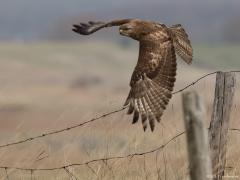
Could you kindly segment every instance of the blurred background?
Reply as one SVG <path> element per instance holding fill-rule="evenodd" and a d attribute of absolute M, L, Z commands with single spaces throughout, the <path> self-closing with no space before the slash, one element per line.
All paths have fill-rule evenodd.
<path fill-rule="evenodd" d="M 80 0 L 79 1 L 73 0 L 68 1 L 60 0 L 44 0 L 40 1 L 24 0 L 15 0 L 5 1 L 1 0 L 1 5 L 0 9 L 1 14 L 0 21 L 1 28 L 0 33 L 0 39 L 7 41 L 25 41 L 54 40 L 76 40 L 76 36 L 69 31 L 72 23 L 80 21 L 97 20 L 109 20 L 119 18 L 138 18 L 155 20 L 169 25 L 177 23 L 183 24 L 190 31 L 192 40 L 199 42 L 240 42 L 239 28 L 239 18 L 240 14 L 239 9 L 240 2 L 236 0 L 231 0 L 227 1 L 221 0 L 215 0 L 209 1 L 205 0 L 201 1 L 181 0 L 182 1 L 172 0 L 169 1 L 165 0 L 160 1 L 154 0 L 147 1 L 141 0 L 133 0 L 129 1 L 125 0 L 119 1 L 101 0 L 103 1 L 92 0 L 88 1 Z M 114 38 L 105 31 L 97 37 L 102 37 L 103 34 L 110 39 Z"/>
<path fill-rule="evenodd" d="M 137 61 L 138 51 L 138 46 L 137 42 L 119 35 L 118 28 L 105 29 L 90 36 L 81 36 L 72 32 L 72 24 L 91 20 L 104 21 L 125 18 L 135 18 L 153 20 L 169 25 L 182 24 L 189 35 L 193 46 L 194 52 L 193 64 L 188 66 L 182 60 L 178 60 L 178 72 L 175 90 L 183 87 L 206 73 L 218 70 L 240 70 L 240 64 L 240 0 L 204 0 L 200 1 L 182 0 L 123 0 L 119 1 L 105 0 L 39 0 L 0 0 L 0 144 L 3 144 L 82 122 L 107 112 L 120 108 L 123 104 L 128 94 L 131 74 Z M 173 97 L 162 119 L 162 124 L 158 124 L 154 134 L 149 131 L 143 133 L 141 124 L 131 125 L 131 117 L 122 112 L 113 115 L 96 123 L 55 136 L 51 136 L 24 144 L 0 149 L 1 166 L 47 167 L 58 166 L 74 162 L 81 162 L 96 158 L 142 151 L 151 149 L 161 144 L 177 133 L 184 129 L 182 117 L 181 97 L 179 93 Z M 183 179 L 187 177 L 188 167 L 186 160 L 185 141 L 184 137 L 176 141 L 165 151 L 165 155 L 159 158 L 159 167 L 163 161 L 167 169 L 159 171 L 160 175 L 173 179 Z M 122 167 L 123 162 L 130 166 L 127 161 L 112 163 L 113 170 L 118 169 L 120 179 L 145 179 L 144 173 L 148 175 L 150 179 L 156 177 L 156 173 L 150 168 L 141 167 L 142 158 L 138 158 L 128 169 Z M 195 89 L 201 93 L 206 103 L 208 117 L 207 126 L 210 119 L 214 88 L 215 77 L 211 76 L 189 89 Z M 230 150 L 228 161 L 231 173 L 239 173 L 240 166 L 236 164 L 240 156 L 233 144 L 239 144 L 239 135 L 231 134 Z M 239 96 L 236 96 L 231 123 L 231 127 L 240 127 L 238 120 L 239 115 Z M 99 175 L 104 179 L 112 179 L 112 174 L 109 169 L 100 163 L 93 169 L 100 166 Z M 50 173 L 40 172 L 34 176 L 38 179 L 54 179 L 58 176 L 65 177 L 64 173 L 60 175 Z M 83 180 L 94 176 L 89 169 L 77 168 L 76 172 Z M 19 179 L 19 172 L 24 179 L 30 178 L 29 174 L 11 170 L 9 175 L 14 179 Z M 146 157 L 150 167 L 156 161 Z M 5 178 L 5 173 L 0 171 L 1 178 Z"/>

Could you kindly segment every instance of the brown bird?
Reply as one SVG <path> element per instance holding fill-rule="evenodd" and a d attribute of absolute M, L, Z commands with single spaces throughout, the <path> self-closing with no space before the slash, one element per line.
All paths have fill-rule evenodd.
<path fill-rule="evenodd" d="M 147 129 L 147 119 L 149 122 L 150 127 L 153 132 L 155 125 L 155 121 L 160 122 L 161 117 L 172 95 L 175 79 L 177 66 L 176 59 L 176 53 L 189 65 L 192 61 L 192 56 L 193 52 L 190 41 L 183 27 L 179 24 L 168 27 L 163 24 L 155 22 L 136 19 L 125 19 L 121 20 L 115 20 L 107 23 L 101 22 L 95 22 L 81 23 L 78 25 L 74 25 L 73 31 L 83 35 L 89 35 L 103 28 L 115 26 L 120 26 L 119 31 L 121 35 L 130 37 L 135 40 L 139 41 L 139 54 L 138 61 L 131 78 L 130 85 L 131 89 L 124 105 L 129 105 L 128 114 L 133 114 L 133 124 L 137 122 L 140 116 L 141 118 L 144 131 Z"/>

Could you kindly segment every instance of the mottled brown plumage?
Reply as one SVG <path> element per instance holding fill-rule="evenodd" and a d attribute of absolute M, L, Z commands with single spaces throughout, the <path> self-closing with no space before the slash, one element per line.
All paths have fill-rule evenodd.
<path fill-rule="evenodd" d="M 152 132 L 154 129 L 156 121 L 160 122 L 161 117 L 172 95 L 175 80 L 177 65 L 175 52 L 186 62 L 189 64 L 192 62 L 192 47 L 185 31 L 181 25 L 175 25 L 171 27 L 168 27 L 163 24 L 150 21 L 146 21 L 135 19 L 124 19 L 122 20 L 116 20 L 108 23 L 100 22 L 81 23 L 80 25 L 74 25 L 73 31 L 83 35 L 88 35 L 93 33 L 102 28 L 114 26 L 120 26 L 119 31 L 121 35 L 130 37 L 135 40 L 139 41 L 139 55 L 137 64 L 132 75 L 130 83 L 131 89 L 124 105 L 129 105 L 128 114 L 133 114 L 133 119 L 132 123 L 136 123 L 141 118 L 144 131 L 147 129 L 148 121 Z"/>

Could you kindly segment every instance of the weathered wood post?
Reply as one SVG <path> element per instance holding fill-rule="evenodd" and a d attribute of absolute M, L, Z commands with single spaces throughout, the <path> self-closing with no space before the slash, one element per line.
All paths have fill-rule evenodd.
<path fill-rule="evenodd" d="M 234 73 L 225 72 L 218 72 L 216 76 L 215 95 L 214 99 L 213 110 L 209 131 L 209 138 L 211 155 L 212 165 L 213 174 L 212 175 L 212 179 L 219 180 L 223 179 L 226 160 L 227 142 L 227 138 L 229 123 L 230 114 L 235 90 L 236 81 Z"/>
<path fill-rule="evenodd" d="M 206 128 L 204 126 L 204 121 L 206 118 L 206 112 L 202 101 L 199 95 L 194 91 L 193 92 L 189 92 L 183 93 L 182 99 L 185 125 L 187 136 L 188 151 L 188 155 L 190 170 L 190 176 L 192 180 L 204 180 L 208 179 L 209 175 L 211 175 L 211 163 L 208 150 L 209 148 L 207 132 Z"/>

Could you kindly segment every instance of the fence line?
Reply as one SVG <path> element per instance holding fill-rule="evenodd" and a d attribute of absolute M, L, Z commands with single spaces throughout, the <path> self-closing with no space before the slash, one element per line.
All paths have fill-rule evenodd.
<path fill-rule="evenodd" d="M 85 125 L 96 121 L 111 115 L 122 111 L 126 109 L 129 106 L 125 106 L 121 108 L 104 114 L 97 117 L 81 123 L 65 128 L 53 131 L 48 132 L 43 134 L 28 138 L 24 139 L 14 142 L 1 145 L 0 144 L 0 149 L 2 148 L 11 146 L 28 142 L 41 138 L 51 135 L 57 134 L 63 132 L 71 130 Z M 217 73 L 221 71 L 216 71 L 204 75 L 194 81 L 183 88 L 176 91 L 172 93 L 174 95 L 178 93 L 182 92 L 188 88 L 195 85 L 197 83 L 203 79 L 204 79 L 207 77 Z M 229 72 L 236 72 L 240 73 L 240 70 L 234 70 L 230 71 L 226 71 Z"/>
<path fill-rule="evenodd" d="M 0 169 L 5 169 L 6 172 L 7 170 L 8 169 L 12 169 L 28 171 L 47 171 L 58 170 L 67 168 L 75 166 L 79 166 L 88 165 L 97 162 L 102 161 L 106 161 L 119 159 L 132 158 L 135 156 L 144 156 L 144 155 L 153 153 L 158 151 L 164 148 L 170 143 L 176 139 L 186 133 L 185 132 L 184 130 L 183 132 L 179 133 L 173 137 L 169 139 L 166 143 L 163 144 L 158 147 L 151 150 L 139 153 L 134 153 L 123 156 L 115 156 L 103 158 L 95 159 L 81 163 L 74 163 L 66 165 L 60 166 L 61 167 L 43 168 L 27 168 L 15 167 L 1 166 Z"/>
<path fill-rule="evenodd" d="M 4 169 L 7 177 L 9 176 L 8 173 L 8 169 L 13 169 L 17 170 L 30 171 L 32 175 L 34 171 L 50 171 L 59 170 L 63 169 L 64 170 L 67 168 L 75 166 L 85 166 L 83 165 L 89 166 L 89 164 L 90 164 L 102 161 L 107 161 L 112 160 L 129 158 L 130 156 L 131 160 L 134 156 L 144 156 L 144 155 L 153 153 L 165 148 L 168 144 L 180 137 L 186 133 L 186 131 L 182 131 L 184 132 L 179 133 L 173 137 L 169 139 L 166 143 L 163 144 L 154 149 L 139 153 L 134 153 L 123 156 L 115 156 L 103 158 L 95 159 L 81 163 L 73 163 L 57 167 L 47 168 L 26 168 L 10 166 L 0 166 L 0 169 Z M 240 133 L 240 129 L 232 128 L 231 127 L 230 131 L 239 131 Z M 208 127 L 207 129 L 209 129 Z"/>
<path fill-rule="evenodd" d="M 34 171 L 47 171 L 62 170 L 60 169 L 66 170 L 66 168 L 77 166 L 82 166 L 86 165 L 88 168 L 90 164 L 102 161 L 105 162 L 111 160 L 130 158 L 129 157 L 132 159 L 135 156 L 144 156 L 144 155 L 153 153 L 165 148 L 168 144 L 180 137 L 186 133 L 186 131 L 182 131 L 184 132 L 179 133 L 171 138 L 165 143 L 161 145 L 156 148 L 144 152 L 138 153 L 134 153 L 123 156 L 115 156 L 103 158 L 95 159 L 81 163 L 73 163 L 57 167 L 47 168 L 26 168 L 10 166 L 0 166 L 0 169 L 4 169 L 7 177 L 9 176 L 8 173 L 8 169 L 13 169 L 17 170 L 30 171 L 32 175 Z M 231 128 L 230 131 L 236 131 L 240 132 L 240 129 L 235 128 Z M 210 129 L 208 128 L 207 128 L 208 130 Z"/>
<path fill-rule="evenodd" d="M 3 147 L 11 146 L 24 143 L 27 142 L 32 141 L 36 139 L 42 138 L 50 135 L 57 134 L 62 132 L 71 130 L 81 126 L 83 126 L 90 123 L 98 120 L 108 116 L 116 113 L 122 111 L 128 107 L 126 106 L 120 109 L 106 113 L 98 117 L 94 118 L 92 118 L 92 119 L 79 124 L 75 125 L 65 128 L 54 131 L 49 132 L 41 134 L 42 135 L 36 135 L 38 136 L 28 138 L 18 141 L 10 143 L 4 144 L 5 145 L 0 145 L 0 148 L 5 148 Z"/>

